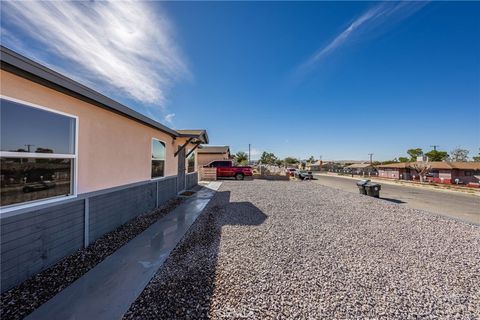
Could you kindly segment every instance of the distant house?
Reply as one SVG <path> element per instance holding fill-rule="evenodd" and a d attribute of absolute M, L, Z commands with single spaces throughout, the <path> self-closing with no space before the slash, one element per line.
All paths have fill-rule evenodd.
<path fill-rule="evenodd" d="M 306 169 L 306 170 L 311 171 L 335 171 L 340 170 L 349 165 L 354 164 L 360 164 L 364 162 L 365 161 L 347 160 L 318 160 L 312 163 L 307 162 Z"/>
<path fill-rule="evenodd" d="M 413 175 L 412 170 L 416 172 L 416 171 L 410 168 L 410 163 L 406 162 L 396 163 L 381 165 L 377 165 L 378 175 L 380 177 L 393 179 L 412 180 Z"/>
<path fill-rule="evenodd" d="M 480 171 L 480 162 L 429 162 L 431 168 L 429 172 L 426 176 L 426 180 L 432 182 L 449 184 L 458 182 L 463 184 L 474 183 L 479 183 Z M 413 167 L 414 162 L 407 162 L 403 163 L 396 163 L 377 166 L 378 172 L 378 176 L 386 178 L 408 180 L 418 180 L 419 176 L 418 172 Z"/>
<path fill-rule="evenodd" d="M 231 158 L 230 150 L 229 146 L 218 146 L 202 145 L 198 148 L 197 155 L 197 168 L 202 167 L 208 164 L 213 161 L 222 160 L 230 160 Z"/>
<path fill-rule="evenodd" d="M 320 160 L 318 160 L 314 162 L 307 162 L 306 165 L 305 169 L 308 171 L 320 171 L 321 168 L 323 164 L 324 163 Z"/>
<path fill-rule="evenodd" d="M 355 163 L 345 167 L 350 173 L 359 174 L 371 174 L 375 172 L 375 169 L 371 163 Z"/>

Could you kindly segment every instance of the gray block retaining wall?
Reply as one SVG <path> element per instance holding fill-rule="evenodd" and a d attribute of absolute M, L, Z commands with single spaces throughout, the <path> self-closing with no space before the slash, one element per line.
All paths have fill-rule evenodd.
<path fill-rule="evenodd" d="M 8 213 L 2 216 L 0 223 L 1 277 L 0 288 L 2 293 L 12 287 L 19 284 L 33 275 L 45 269 L 104 235 L 137 216 L 151 211 L 176 195 L 177 177 L 174 176 L 155 181 L 143 182 L 81 195 L 76 198 L 19 210 L 13 213 Z M 192 176 L 186 183 L 193 183 L 194 179 Z"/>
<path fill-rule="evenodd" d="M 186 176 L 186 189 L 188 189 L 192 188 L 198 184 L 198 172 L 194 172 L 192 173 L 188 173 Z"/>

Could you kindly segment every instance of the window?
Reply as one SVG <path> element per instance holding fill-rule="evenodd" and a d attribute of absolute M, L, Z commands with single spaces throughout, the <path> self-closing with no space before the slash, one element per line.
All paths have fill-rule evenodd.
<path fill-rule="evenodd" d="M 152 157 L 151 176 L 152 178 L 163 177 L 165 173 L 165 156 L 166 150 L 165 143 L 162 142 L 156 139 L 152 139 Z"/>
<path fill-rule="evenodd" d="M 230 161 L 214 161 L 209 164 L 209 167 L 230 167 L 232 166 Z"/>
<path fill-rule="evenodd" d="M 76 117 L 69 116 L 42 108 L 2 98 L 0 101 L 1 135 L 0 146 L 0 180 L 1 206 L 13 205 L 60 196 L 67 196 L 75 194 L 74 181 L 74 175 L 76 163 L 76 148 L 75 144 L 76 132 Z"/>
<path fill-rule="evenodd" d="M 218 161 L 213 161 L 215 162 L 211 162 L 209 165 L 209 167 L 216 167 L 220 166 L 220 162 Z"/>
<path fill-rule="evenodd" d="M 187 159 L 187 172 L 190 173 L 195 172 L 195 152 L 192 152 Z"/>

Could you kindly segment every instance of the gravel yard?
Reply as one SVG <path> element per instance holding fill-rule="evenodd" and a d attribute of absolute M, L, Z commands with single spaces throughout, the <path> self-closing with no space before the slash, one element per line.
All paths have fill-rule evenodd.
<path fill-rule="evenodd" d="M 151 213 L 139 216 L 122 226 L 98 239 L 87 248 L 79 250 L 74 254 L 63 259 L 49 268 L 39 273 L 18 286 L 11 289 L 5 292 L 1 295 L 1 313 L 0 317 L 2 320 L 11 319 L 22 319 L 31 312 L 50 299 L 56 294 L 64 289 L 122 246 L 146 229 L 181 203 L 182 199 L 176 198 L 171 200 L 161 207 Z"/>
<path fill-rule="evenodd" d="M 362 318 L 406 319 L 429 318 L 454 319 L 480 319 L 480 227 L 391 203 L 307 182 L 255 181 L 224 181 L 220 190 L 125 316 L 126 319 L 221 318 L 276 319 L 288 318 L 315 319 L 357 319 Z"/>

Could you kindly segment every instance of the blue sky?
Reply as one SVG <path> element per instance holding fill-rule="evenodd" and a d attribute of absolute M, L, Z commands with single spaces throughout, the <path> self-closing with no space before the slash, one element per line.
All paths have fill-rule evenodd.
<path fill-rule="evenodd" d="M 207 128 L 212 144 L 228 144 L 233 151 L 246 151 L 250 142 L 255 154 L 267 150 L 281 157 L 292 156 L 304 158 L 311 155 L 325 159 L 368 159 L 368 153 L 374 153 L 374 159 L 385 160 L 404 155 L 407 149 L 417 146 L 429 151 L 431 145 L 440 145 L 439 149 L 449 151 L 458 146 L 471 150 L 470 156 L 478 154 L 480 143 L 480 3 L 470 2 L 392 3 L 370 2 L 170 2 L 118 3 L 102 2 L 30 4 L 28 11 L 18 1 L 2 9 L 2 44 L 60 71 L 129 106 L 174 128 Z"/>

